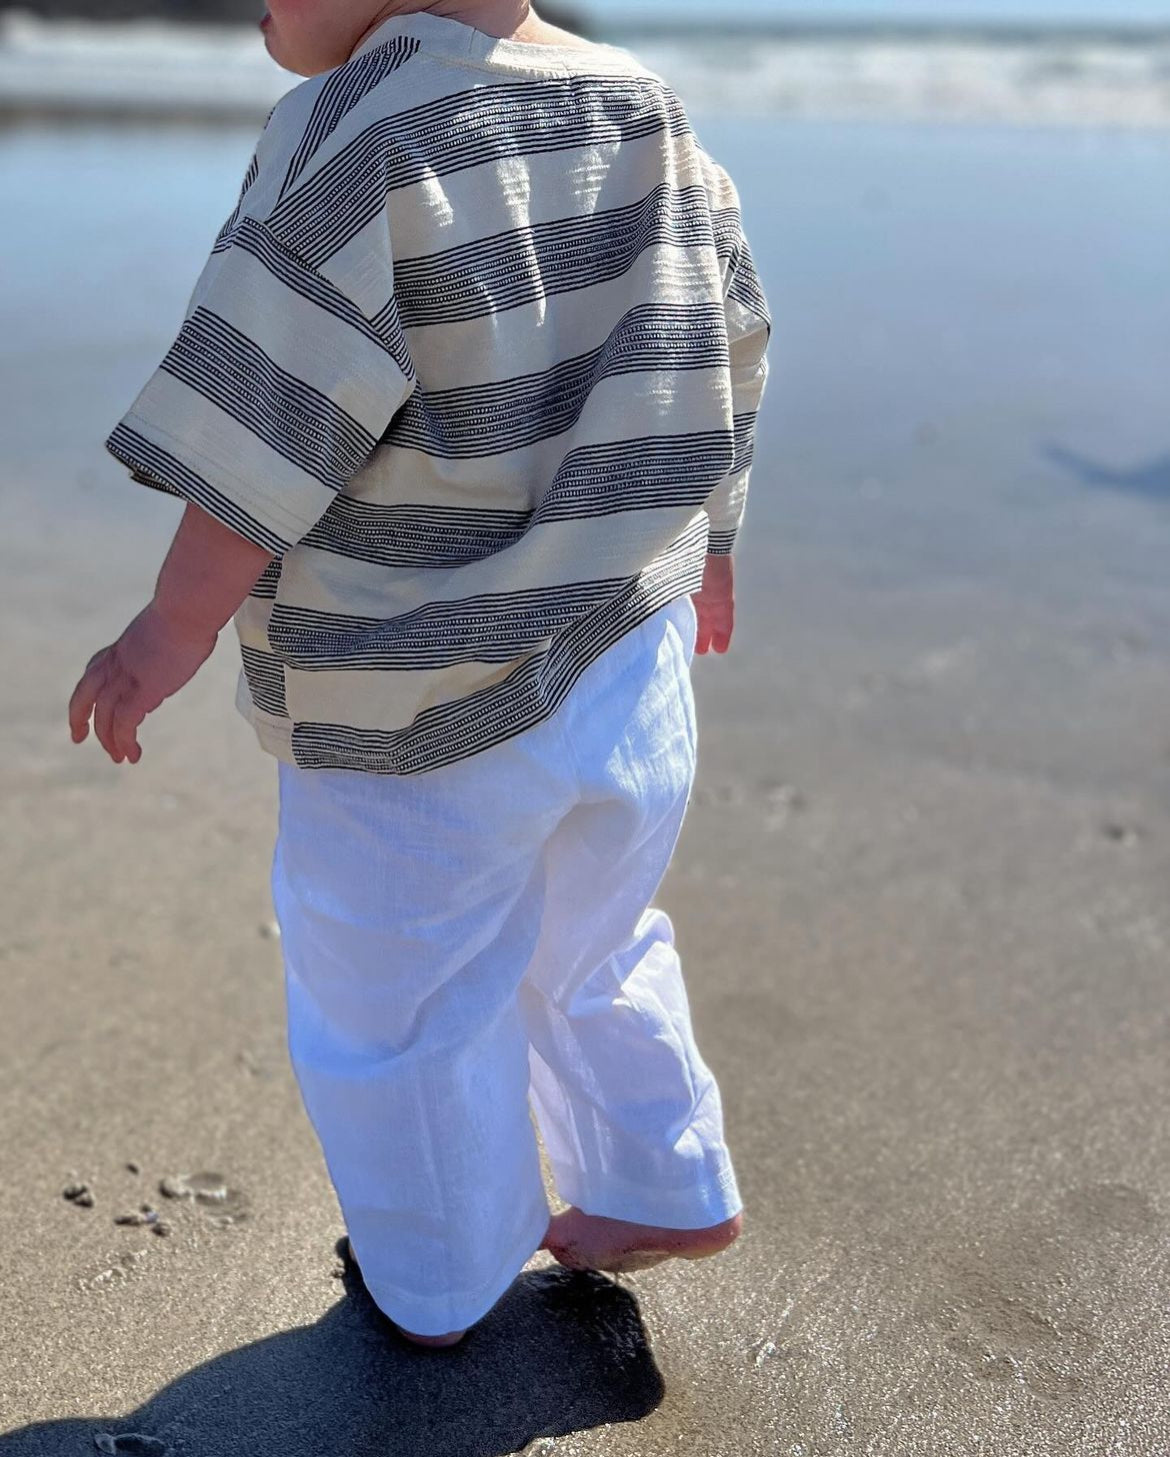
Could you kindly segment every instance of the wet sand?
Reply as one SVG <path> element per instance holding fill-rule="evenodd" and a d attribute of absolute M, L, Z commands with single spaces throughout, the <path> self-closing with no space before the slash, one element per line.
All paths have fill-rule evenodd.
<path fill-rule="evenodd" d="M 1166 423 L 1170 140 L 1160 134 L 710 123 L 701 134 L 737 175 L 776 320 L 773 379 L 738 565 L 739 617 L 732 654 L 695 662 L 702 756 L 692 810 L 662 894 L 684 953 L 700 1046 L 719 1079 L 747 1212 L 744 1238 L 720 1259 L 610 1279 L 561 1275 L 541 1255 L 461 1349 L 418 1353 L 388 1338 L 364 1297 L 339 1277 L 340 1216 L 285 1059 L 280 965 L 267 888 L 276 770 L 230 707 L 237 665 L 230 631 L 199 679 L 146 725 L 142 763 L 121 767 L 68 740 L 64 704 L 82 665 L 146 600 L 178 508 L 127 481 L 99 444 L 167 343 L 247 154 L 252 134 L 121 136 L 38 130 L 0 135 L 0 182 L 25 200 L 4 245 L 21 293 L 6 292 L 1 558 L 5 595 L 0 922 L 3 1194 L 0 1204 L 0 1457 L 112 1450 L 195 1457 L 506 1453 L 865 1457 L 1163 1457 L 1170 1448 L 1170 1022 L 1166 994 L 1170 929 L 1170 445 Z M 67 162 L 78 202 L 71 228 L 34 184 Z M 203 1173 L 201 1196 L 160 1181 Z M 70 1182 L 87 1184 L 93 1205 L 62 1197 Z"/>

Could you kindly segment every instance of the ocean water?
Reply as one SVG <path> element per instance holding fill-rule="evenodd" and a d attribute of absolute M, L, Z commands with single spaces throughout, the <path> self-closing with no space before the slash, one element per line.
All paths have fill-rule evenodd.
<path fill-rule="evenodd" d="M 756 21 L 864 21 L 879 24 L 894 21 L 961 23 L 971 25 L 1024 22 L 1048 26 L 1100 24 L 1104 25 L 1170 23 L 1170 0 L 718 0 L 719 13 L 726 18 L 742 17 Z M 592 15 L 617 22 L 633 19 L 660 20 L 663 13 L 662 0 L 578 0 L 581 9 Z M 670 0 L 670 16 L 699 22 L 709 19 L 714 9 L 713 0 Z"/>
<path fill-rule="evenodd" d="M 1019 124 L 1106 125 L 1170 127 L 1170 37 L 1138 45 L 1060 35 L 1047 40 L 990 40 L 976 36 L 935 41 L 897 39 L 800 37 L 747 43 L 733 35 L 703 43 L 656 38 L 637 45 L 638 52 L 674 85 L 689 106 L 703 111 L 806 118 L 926 121 L 996 121 Z"/>
<path fill-rule="evenodd" d="M 1055 27 L 1033 36 L 987 34 L 978 30 L 937 37 L 797 31 L 786 35 L 748 34 L 730 23 L 710 37 L 616 29 L 608 36 L 671 81 L 688 106 L 725 115 L 922 121 L 983 120 L 1013 123 L 1170 128 L 1170 32 L 1133 37 L 1078 34 Z M 135 25 L 48 24 L 16 11 L 0 15 L 0 116 L 71 115 L 183 117 L 257 122 L 298 79 L 276 67 L 251 29 L 191 29 L 156 23 Z"/>

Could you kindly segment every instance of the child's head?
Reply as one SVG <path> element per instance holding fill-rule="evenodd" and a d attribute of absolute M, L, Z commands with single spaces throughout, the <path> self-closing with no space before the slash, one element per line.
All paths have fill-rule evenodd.
<path fill-rule="evenodd" d="M 344 63 L 357 45 L 374 26 L 389 17 L 438 7 L 429 0 L 344 0 L 267 0 L 268 10 L 262 22 L 267 49 L 280 66 L 305 76 L 319 74 Z M 473 9 L 473 0 L 466 0 L 465 9 Z"/>

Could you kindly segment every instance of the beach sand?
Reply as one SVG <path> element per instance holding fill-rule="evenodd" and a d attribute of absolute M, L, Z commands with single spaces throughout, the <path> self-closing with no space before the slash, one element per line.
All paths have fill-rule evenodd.
<path fill-rule="evenodd" d="M 68 739 L 65 704 L 85 661 L 145 603 L 179 508 L 129 481 L 100 444 L 166 346 L 247 158 L 253 135 L 86 131 L 36 128 L 0 134 L 0 183 L 20 200 L 21 228 L 7 230 L 1 557 L 5 594 L 0 920 L 3 1197 L 0 1201 L 0 1457 L 112 1450 L 194 1457 L 467 1457 L 500 1453 L 848 1457 L 1163 1457 L 1170 1448 L 1170 1015 L 1166 993 L 1170 931 L 1170 445 L 1166 422 L 1170 139 L 1158 133 L 710 122 L 700 132 L 737 178 L 776 319 L 772 379 L 738 563 L 738 626 L 730 655 L 695 659 L 701 762 L 692 808 L 660 900 L 675 920 L 700 1044 L 719 1081 L 746 1210 L 744 1237 L 721 1258 L 616 1278 L 568 1276 L 542 1255 L 454 1352 L 412 1351 L 386 1334 L 365 1298 L 339 1278 L 340 1215 L 285 1057 L 281 971 L 267 882 L 275 815 L 276 769 L 231 707 L 237 663 L 231 629 L 201 676 L 146 724 L 141 764 L 119 766 Z M 225 1198 L 167 1198 L 159 1181 L 202 1172 L 224 1180 Z M 171 1229 L 114 1223 L 147 1203 Z M 42 183 L 69 170 L 73 213 Z M 92 1208 L 62 1197 L 71 1180 L 89 1185 Z"/>

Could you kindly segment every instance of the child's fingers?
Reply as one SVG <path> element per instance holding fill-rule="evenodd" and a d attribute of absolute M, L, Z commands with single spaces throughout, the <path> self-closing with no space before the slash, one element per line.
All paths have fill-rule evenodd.
<path fill-rule="evenodd" d="M 120 753 L 131 763 L 137 763 L 141 757 L 141 748 L 137 742 L 136 731 L 139 725 L 144 721 L 146 714 L 139 700 L 132 695 L 121 698 L 115 707 L 113 718 L 114 737 Z"/>
<path fill-rule="evenodd" d="M 724 653 L 729 649 L 733 626 L 734 605 L 730 594 L 719 598 L 712 606 L 709 618 L 712 649 L 718 653 Z"/>
<path fill-rule="evenodd" d="M 90 660 L 71 697 L 68 710 L 71 734 L 75 742 L 80 742 L 87 736 L 90 717 L 106 675 L 107 649 L 103 649 Z"/>
<path fill-rule="evenodd" d="M 711 635 L 711 646 L 716 653 L 726 653 L 729 648 L 732 632 L 733 621 L 731 611 L 728 609 L 719 613 L 712 624 Z"/>
<path fill-rule="evenodd" d="M 114 733 L 114 716 L 120 697 L 119 687 L 116 681 L 104 684 L 98 694 L 93 713 L 93 724 L 95 733 L 100 743 L 114 763 L 120 763 L 122 758 Z"/>

